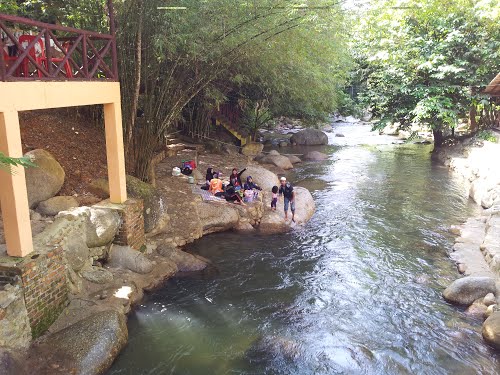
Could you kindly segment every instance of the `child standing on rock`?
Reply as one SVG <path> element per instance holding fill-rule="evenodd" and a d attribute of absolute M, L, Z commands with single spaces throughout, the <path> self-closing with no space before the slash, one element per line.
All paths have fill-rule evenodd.
<path fill-rule="evenodd" d="M 277 186 L 273 186 L 272 189 L 272 194 L 271 209 L 272 211 L 276 211 L 277 202 L 278 198 L 278 192 L 279 190 Z"/>

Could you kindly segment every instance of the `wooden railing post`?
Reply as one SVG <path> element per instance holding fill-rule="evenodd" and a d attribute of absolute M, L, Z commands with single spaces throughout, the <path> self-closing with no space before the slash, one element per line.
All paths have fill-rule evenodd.
<path fill-rule="evenodd" d="M 1 52 L 0 61 L 0 81 L 5 81 L 6 79 L 6 65 L 5 60 L 3 56 L 4 46 L 5 45 L 3 40 L 0 37 L 0 54 Z"/>
<path fill-rule="evenodd" d="M 82 40 L 82 56 L 83 70 L 85 77 L 85 78 L 89 78 L 88 62 L 88 58 L 87 41 L 88 35 L 86 34 L 84 34 L 84 36 Z"/>
<path fill-rule="evenodd" d="M 50 30 L 46 29 L 44 34 L 45 44 L 45 54 L 47 65 L 47 70 L 50 78 L 52 75 L 53 68 L 51 59 L 52 57 L 51 45 L 50 40 L 51 42 L 49 31 Z M 55 73 L 58 74 L 58 72 Z"/>

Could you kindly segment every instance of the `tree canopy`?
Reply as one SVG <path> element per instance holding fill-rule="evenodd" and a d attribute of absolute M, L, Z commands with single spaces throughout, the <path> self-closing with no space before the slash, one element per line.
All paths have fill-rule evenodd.
<path fill-rule="evenodd" d="M 369 2 L 358 9 L 345 7 L 346 0 L 309 0 L 302 2 L 286 0 L 180 0 L 173 8 L 164 0 L 116 0 L 118 50 L 123 103 L 125 141 L 129 166 L 138 177 L 147 179 L 150 162 L 165 134 L 175 127 L 193 135 L 207 135 L 210 131 L 210 116 L 220 104 L 228 101 L 237 104 L 245 113 L 245 123 L 252 133 L 270 118 L 285 115 L 317 122 L 350 103 L 344 89 L 349 83 L 357 89 L 359 107 L 370 109 L 379 120 L 378 126 L 396 122 L 404 127 L 414 123 L 426 124 L 434 130 L 437 138 L 469 115 L 472 120 L 480 117 L 478 111 L 494 108 L 495 104 L 480 94 L 482 89 L 500 69 L 500 0 L 382 0 Z M 4 0 L 0 5 L 0 12 L 14 13 L 48 22 L 102 31 L 108 29 L 106 0 Z"/>
<path fill-rule="evenodd" d="M 429 0 L 414 1 L 382 0 L 373 5 L 363 16 L 356 33 L 357 37 L 353 49 L 358 65 L 356 80 L 361 87 L 360 102 L 369 107 L 380 120 L 379 126 L 383 127 L 389 122 L 399 122 L 403 127 L 413 123 L 427 124 L 439 134 L 455 127 L 459 119 L 467 117 L 472 104 L 484 103 L 486 99 L 479 93 L 500 70 L 500 3 L 496 0 L 461 0 L 451 1 Z"/>

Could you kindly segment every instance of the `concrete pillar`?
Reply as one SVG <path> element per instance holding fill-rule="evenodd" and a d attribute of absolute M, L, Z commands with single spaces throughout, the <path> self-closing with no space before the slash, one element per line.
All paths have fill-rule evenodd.
<path fill-rule="evenodd" d="M 115 103 L 104 104 L 104 111 L 107 157 L 108 173 L 110 196 L 111 203 L 123 203 L 127 200 L 125 166 L 123 141 L 122 120 L 121 107 L 119 102 Z"/>
<path fill-rule="evenodd" d="M 5 234 L 8 255 L 13 256 L 22 257 L 27 255 L 33 251 L 32 235 L 24 167 L 12 167 L 12 173 L 0 169 L 0 190 L 1 208 Z M 19 157 L 23 156 L 22 149 L 18 111 L 9 111 L 7 112 L 0 112 L 0 151 L 10 157 Z"/>

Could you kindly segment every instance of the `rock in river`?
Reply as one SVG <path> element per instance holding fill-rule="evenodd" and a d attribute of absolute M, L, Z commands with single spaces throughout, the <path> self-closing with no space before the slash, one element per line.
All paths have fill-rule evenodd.
<path fill-rule="evenodd" d="M 279 180 L 277 175 L 263 167 L 254 165 L 246 166 L 246 171 L 242 175 L 242 180 L 246 180 L 247 176 L 252 176 L 254 182 L 258 185 L 265 191 L 271 191 L 272 187 L 276 185 L 277 187 L 279 184 Z"/>
<path fill-rule="evenodd" d="M 151 272 L 154 266 L 152 262 L 145 256 L 140 252 L 133 249 L 127 246 L 123 246 L 113 245 L 111 248 L 108 263 L 109 267 L 127 269 L 133 272 L 141 274 L 146 274 Z"/>
<path fill-rule="evenodd" d="M 292 164 L 294 164 L 301 163 L 302 161 L 298 156 L 292 155 L 287 155 L 288 158 Z"/>
<path fill-rule="evenodd" d="M 299 145 L 324 145 L 328 144 L 328 136 L 322 131 L 317 129 L 313 129 L 305 129 L 293 135 L 290 140 L 292 143 Z"/>
<path fill-rule="evenodd" d="M 304 158 L 307 160 L 316 161 L 320 161 L 328 159 L 328 155 L 325 154 L 317 151 L 311 151 L 305 155 Z"/>
<path fill-rule="evenodd" d="M 293 166 L 289 158 L 285 156 L 281 155 L 267 155 L 259 161 L 260 163 L 271 164 L 272 164 L 285 170 L 293 169 Z"/>
<path fill-rule="evenodd" d="M 495 278 L 487 277 L 475 277 L 469 276 L 454 281 L 451 285 L 447 287 L 443 293 L 443 296 L 448 302 L 461 305 L 470 305 L 476 300 L 485 296 L 489 293 L 496 293 Z"/>
<path fill-rule="evenodd" d="M 205 269 L 209 261 L 200 256 L 197 256 L 190 254 L 170 245 L 166 244 L 160 244 L 157 249 L 157 252 L 161 255 L 169 259 L 177 265 L 178 271 L 182 272 L 186 272 L 199 271 Z"/>
<path fill-rule="evenodd" d="M 37 375 L 53 375 L 57 374 L 92 375 L 102 374 L 109 368 L 116 357 L 126 344 L 128 336 L 125 316 L 113 310 L 109 310 L 94 314 L 50 336 L 41 343 L 37 345 L 30 351 L 28 361 L 28 368 L 35 370 Z"/>
<path fill-rule="evenodd" d="M 491 345 L 500 350 L 500 311 L 494 311 L 490 316 L 483 324 L 482 333 L 484 339 Z"/>

